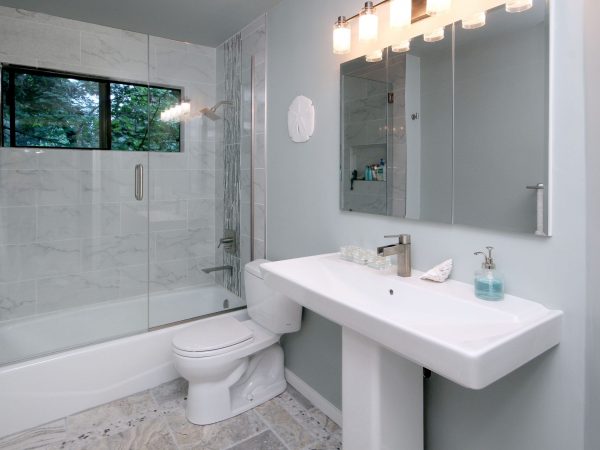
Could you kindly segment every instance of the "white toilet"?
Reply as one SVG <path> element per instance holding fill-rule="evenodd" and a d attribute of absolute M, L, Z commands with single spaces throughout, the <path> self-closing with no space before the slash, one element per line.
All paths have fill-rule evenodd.
<path fill-rule="evenodd" d="M 260 266 L 267 260 L 256 260 L 245 265 L 245 288 L 248 311 L 251 320 L 240 321 L 230 316 L 218 316 L 202 320 L 176 335 L 172 342 L 176 369 L 189 383 L 186 414 L 189 421 L 195 424 L 206 425 L 227 419 L 250 409 L 282 393 L 286 388 L 284 373 L 283 351 L 279 343 L 281 334 L 299 331 L 301 321 L 301 306 L 267 287 L 260 272 Z"/>

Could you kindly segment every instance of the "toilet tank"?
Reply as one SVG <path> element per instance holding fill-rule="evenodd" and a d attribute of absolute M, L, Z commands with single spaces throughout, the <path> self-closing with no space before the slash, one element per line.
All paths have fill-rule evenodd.
<path fill-rule="evenodd" d="M 273 290 L 266 285 L 260 270 L 260 265 L 269 261 L 263 259 L 259 259 L 246 264 L 244 278 L 246 299 L 249 316 L 260 325 L 273 333 L 280 334 L 294 332 L 300 330 L 302 307 L 285 296 Z"/>

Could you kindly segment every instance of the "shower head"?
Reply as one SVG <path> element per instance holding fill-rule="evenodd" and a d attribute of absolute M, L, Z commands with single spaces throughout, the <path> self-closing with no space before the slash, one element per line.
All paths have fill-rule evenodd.
<path fill-rule="evenodd" d="M 214 112 L 212 108 L 203 108 L 200 112 L 202 115 L 213 121 L 215 121 L 221 119 L 221 117 L 219 115 Z"/>
<path fill-rule="evenodd" d="M 219 107 L 223 105 L 232 105 L 232 101 L 220 101 L 211 108 L 204 108 L 199 112 L 203 115 L 213 121 L 215 121 L 221 119 L 221 115 L 220 117 L 216 112 Z"/>

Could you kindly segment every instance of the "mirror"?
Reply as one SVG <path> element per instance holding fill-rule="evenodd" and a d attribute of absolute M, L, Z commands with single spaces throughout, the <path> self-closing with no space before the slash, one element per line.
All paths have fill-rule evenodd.
<path fill-rule="evenodd" d="M 362 57 L 341 64 L 341 209 L 443 223 L 452 223 L 498 230 L 548 235 L 548 133 L 549 109 L 548 16 L 545 2 L 539 1 L 531 10 L 518 14 L 509 14 L 501 7 L 488 11 L 486 27 L 472 30 L 463 29 L 460 22 L 446 27 L 446 40 L 426 44 L 421 37 L 413 39 L 409 53 L 395 53 L 389 48 L 384 51 L 382 61 L 370 64 Z"/>

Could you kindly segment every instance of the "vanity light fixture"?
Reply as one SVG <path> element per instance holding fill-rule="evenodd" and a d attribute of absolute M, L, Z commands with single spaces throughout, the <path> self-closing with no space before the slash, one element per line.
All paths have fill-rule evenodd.
<path fill-rule="evenodd" d="M 485 26 L 486 22 L 486 11 L 480 12 L 464 18 L 462 20 L 462 25 L 463 29 L 474 29 L 479 28 Z"/>
<path fill-rule="evenodd" d="M 367 1 L 359 13 L 347 18 L 341 15 L 335 23 L 333 29 L 333 54 L 346 54 L 351 52 L 352 36 L 349 22 L 357 17 L 359 22 L 358 38 L 361 43 L 371 43 L 377 41 L 378 35 L 378 17 L 376 13 L 376 8 L 385 3 L 389 3 L 390 28 L 397 30 L 409 27 L 412 22 L 418 21 L 430 16 L 434 16 L 450 10 L 452 6 L 452 0 L 382 0 L 374 5 L 372 1 Z M 475 29 L 486 25 L 486 11 L 470 14 L 462 19 L 462 28 L 467 29 Z M 529 10 L 533 5 L 533 0 L 506 0 L 505 7 L 508 12 L 514 13 Z M 435 42 L 445 39 L 445 27 L 437 27 L 423 35 L 424 42 Z M 404 39 L 392 45 L 392 52 L 406 52 L 410 50 L 410 39 Z M 381 61 L 381 50 L 376 50 L 366 55 L 367 62 L 376 62 Z"/>
<path fill-rule="evenodd" d="M 379 24 L 376 10 L 381 4 L 389 3 L 390 29 L 395 30 L 401 30 L 410 26 L 412 23 L 426 18 L 426 0 L 382 0 L 375 4 L 371 1 L 365 2 L 363 8 L 356 14 L 350 17 L 340 16 L 335 22 L 333 28 L 333 37 L 332 41 L 334 54 L 346 54 L 351 51 L 352 43 L 352 34 L 350 26 L 350 22 L 356 18 L 358 21 L 358 38 L 361 43 L 372 43 L 377 41 L 379 32 L 378 27 Z M 367 60 L 372 61 L 378 61 L 378 51 L 374 51 L 367 55 Z M 404 38 L 396 47 L 401 48 L 408 48 L 407 42 Z"/>
<path fill-rule="evenodd" d="M 410 40 L 403 40 L 391 46 L 392 53 L 393 52 L 398 53 L 404 53 L 410 51 Z"/>
<path fill-rule="evenodd" d="M 412 0 L 390 0 L 390 27 L 394 29 L 401 29 L 410 26 L 412 21 Z"/>
<path fill-rule="evenodd" d="M 345 17 L 346 16 L 339 16 L 333 27 L 333 54 L 348 54 L 351 50 L 351 29 L 349 24 Z"/>
<path fill-rule="evenodd" d="M 429 16 L 433 16 L 447 11 L 451 8 L 452 4 L 452 0 L 427 0 L 426 12 Z"/>
<path fill-rule="evenodd" d="M 532 8 L 533 4 L 533 0 L 506 0 L 506 12 L 513 13 L 522 12 Z"/>
<path fill-rule="evenodd" d="M 378 39 L 378 19 L 372 1 L 366 1 L 364 7 L 361 11 L 359 17 L 359 41 L 365 43 L 372 42 Z"/>
<path fill-rule="evenodd" d="M 427 33 L 423 35 L 423 38 L 425 42 L 431 43 L 440 41 L 444 39 L 445 33 L 444 27 L 440 27 L 434 29 Z"/>
<path fill-rule="evenodd" d="M 383 53 L 381 49 L 377 49 L 366 55 L 366 61 L 369 62 L 378 62 L 382 61 L 383 57 Z"/>

